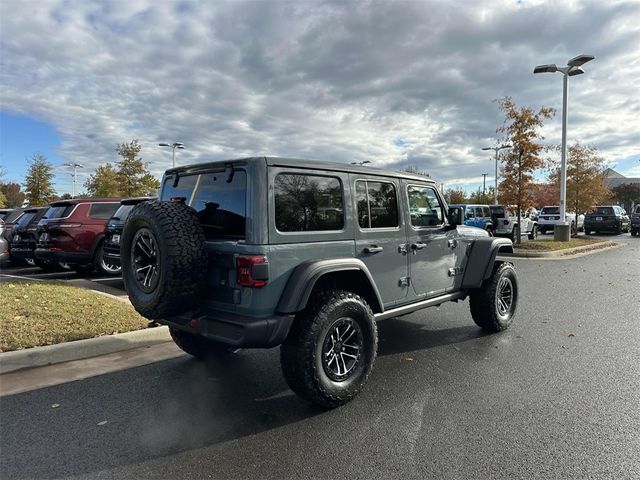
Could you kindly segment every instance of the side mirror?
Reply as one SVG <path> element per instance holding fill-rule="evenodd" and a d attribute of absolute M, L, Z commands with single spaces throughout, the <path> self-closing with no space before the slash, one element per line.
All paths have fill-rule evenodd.
<path fill-rule="evenodd" d="M 448 222 L 450 227 L 453 228 L 464 224 L 464 218 L 463 209 L 459 207 L 450 207 L 448 210 Z"/>

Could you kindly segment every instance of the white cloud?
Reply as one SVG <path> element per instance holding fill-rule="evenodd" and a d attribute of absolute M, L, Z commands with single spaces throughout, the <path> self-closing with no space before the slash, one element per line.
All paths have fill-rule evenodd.
<path fill-rule="evenodd" d="M 493 171 L 492 156 L 479 148 L 497 143 L 496 128 L 503 122 L 493 100 L 510 94 L 518 105 L 557 107 L 558 115 L 546 123 L 546 143 L 560 142 L 561 75 L 532 75 L 533 66 L 540 63 L 561 63 L 580 53 L 593 53 L 597 60 L 585 66 L 588 74 L 570 80 L 569 139 L 597 146 L 608 160 L 638 156 L 640 105 L 637 80 L 640 76 L 640 5 L 636 2 L 435 2 L 209 2 L 38 2 L 37 8 L 27 2 L 5 1 L 0 4 L 1 40 L 0 107 L 51 122 L 63 138 L 59 154 L 68 161 L 78 161 L 90 167 L 116 159 L 115 144 L 136 137 L 144 145 L 142 154 L 158 176 L 170 161 L 170 151 L 157 148 L 159 141 L 182 141 L 188 148 L 176 154 L 180 163 L 262 154 L 344 161 L 370 160 L 383 167 L 412 164 L 447 182 L 481 178 L 482 172 Z"/>

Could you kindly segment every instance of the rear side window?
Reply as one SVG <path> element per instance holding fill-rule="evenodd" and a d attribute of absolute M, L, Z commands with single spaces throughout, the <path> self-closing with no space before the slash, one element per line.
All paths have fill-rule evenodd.
<path fill-rule="evenodd" d="M 640 205 L 638 205 L 635 207 L 634 214 L 640 214 Z"/>
<path fill-rule="evenodd" d="M 505 217 L 505 212 L 503 208 L 501 207 L 491 207 L 491 213 L 497 218 L 501 218 Z"/>
<path fill-rule="evenodd" d="M 556 215 L 560 213 L 560 211 L 559 207 L 544 207 L 541 212 L 541 214 L 545 214 L 550 215 L 548 214 L 555 215 Z"/>
<path fill-rule="evenodd" d="M 389 228 L 398 226 L 398 214 L 396 190 L 394 184 L 389 182 L 363 181 L 356 181 L 356 195 L 358 215 L 358 220 L 360 228 Z"/>
<path fill-rule="evenodd" d="M 74 209 L 75 205 L 64 205 L 58 206 L 50 207 L 45 214 L 43 218 L 50 219 L 63 218 L 68 216 Z"/>
<path fill-rule="evenodd" d="M 90 205 L 89 217 L 93 219 L 107 219 L 111 218 L 119 207 L 119 203 L 95 203 Z"/>
<path fill-rule="evenodd" d="M 489 207 L 482 207 L 483 209 L 483 213 L 485 218 L 487 218 L 491 216 L 491 212 Z"/>
<path fill-rule="evenodd" d="M 275 178 L 274 185 L 275 207 L 275 220 L 276 228 L 282 232 L 329 231 L 341 230 L 344 225 L 343 192 L 342 185 L 340 178 L 315 175 L 297 174 L 278 174 Z"/>

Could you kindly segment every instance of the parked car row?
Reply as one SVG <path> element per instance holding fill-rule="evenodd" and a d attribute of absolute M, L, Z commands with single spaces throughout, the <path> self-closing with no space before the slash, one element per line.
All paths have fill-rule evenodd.
<path fill-rule="evenodd" d="M 26 208 L 4 213 L 6 221 L 1 220 L 0 237 L 0 262 L 9 260 L 19 264 L 35 265 L 45 270 L 54 271 L 66 266 L 79 272 L 88 272 L 94 270 L 101 274 L 116 275 L 120 273 L 119 236 L 127 216 L 135 204 L 151 199 L 150 197 L 128 199 L 106 198 L 75 199 L 53 202 L 47 207 Z"/>

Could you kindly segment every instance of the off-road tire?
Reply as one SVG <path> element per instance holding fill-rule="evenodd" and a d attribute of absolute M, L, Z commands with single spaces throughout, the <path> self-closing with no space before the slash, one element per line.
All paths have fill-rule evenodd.
<path fill-rule="evenodd" d="M 210 358 L 224 358 L 234 353 L 236 349 L 232 347 L 222 344 L 198 335 L 170 327 L 169 330 L 171 337 L 174 342 L 180 349 L 196 358 L 203 360 Z"/>
<path fill-rule="evenodd" d="M 292 390 L 302 398 L 326 408 L 334 408 L 346 403 L 355 397 L 365 385 L 372 370 L 376 358 L 378 341 L 377 328 L 372 310 L 364 299 L 353 293 L 340 290 L 329 290 L 314 295 L 305 309 L 297 315 L 287 338 L 281 347 L 281 366 L 285 379 Z M 323 350 L 326 341 L 336 325 L 345 318 L 354 321 L 360 329 L 361 341 L 361 353 L 350 374 L 341 381 L 333 381 L 327 372 L 322 360 Z"/>
<path fill-rule="evenodd" d="M 104 251 L 103 249 L 104 245 L 104 241 L 101 241 L 99 245 L 98 245 L 94 254 L 93 263 L 94 269 L 99 273 L 103 275 L 108 275 L 112 276 L 116 275 L 120 275 L 121 271 L 121 268 L 116 271 L 107 269 L 104 267 L 103 262 Z"/>
<path fill-rule="evenodd" d="M 536 240 L 538 236 L 538 229 L 537 225 L 534 225 L 528 235 L 528 239 L 531 240 Z"/>
<path fill-rule="evenodd" d="M 132 210 L 123 230 L 121 258 L 123 280 L 130 300 L 135 309 L 143 316 L 149 319 L 159 319 L 178 315 L 197 308 L 201 297 L 208 258 L 205 246 L 205 237 L 195 210 L 181 203 L 165 202 L 155 200 L 137 204 Z M 146 292 L 136 279 L 133 252 L 135 253 L 134 239 L 141 230 L 154 236 L 157 248 L 156 263 L 157 276 Z"/>
<path fill-rule="evenodd" d="M 470 294 L 470 308 L 472 317 L 475 323 L 480 327 L 490 332 L 498 332 L 506 330 L 512 322 L 516 312 L 518 296 L 518 285 L 517 278 L 513 264 L 506 262 L 496 262 L 492 274 L 488 279 L 484 281 L 481 287 Z M 501 313 L 498 303 L 498 293 L 503 279 L 507 279 L 511 286 L 512 292 L 512 300 L 509 308 L 505 314 Z"/>

